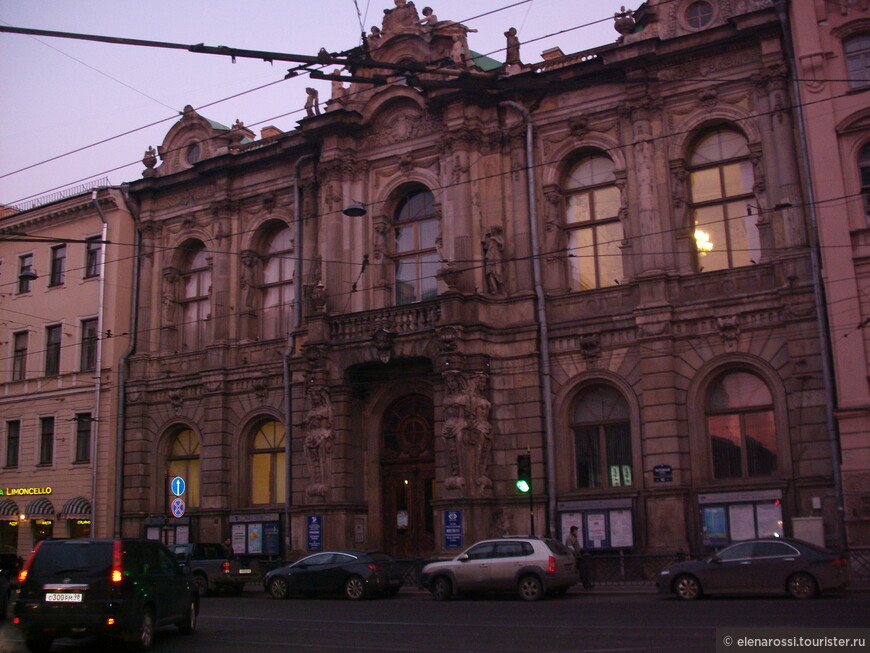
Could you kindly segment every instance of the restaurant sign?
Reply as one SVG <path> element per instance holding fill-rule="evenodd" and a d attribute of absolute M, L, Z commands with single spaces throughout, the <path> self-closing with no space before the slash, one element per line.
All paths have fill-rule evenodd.
<path fill-rule="evenodd" d="M 0 487 L 0 496 L 12 496 L 49 495 L 53 491 L 51 487 L 12 488 L 4 488 Z"/>

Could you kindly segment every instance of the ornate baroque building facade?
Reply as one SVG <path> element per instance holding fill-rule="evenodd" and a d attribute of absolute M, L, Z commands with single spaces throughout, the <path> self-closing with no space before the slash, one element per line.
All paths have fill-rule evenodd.
<path fill-rule="evenodd" d="M 214 541 L 231 536 L 237 552 L 275 556 L 324 546 L 382 548 L 400 557 L 438 555 L 481 538 L 530 530 L 530 500 L 514 488 L 517 455 L 531 453 L 533 529 L 557 535 L 577 523 L 590 550 L 649 552 L 695 551 L 750 536 L 812 531 L 835 544 L 838 518 L 825 397 L 807 217 L 800 178 L 792 92 L 783 31 L 773 3 L 766 0 L 652 1 L 616 17 L 617 42 L 577 55 L 550 51 L 540 64 L 524 64 L 508 30 L 507 63 L 498 67 L 468 50 L 467 27 L 448 21 L 422 23 L 413 4 L 399 0 L 368 39 L 369 57 L 384 63 L 419 62 L 448 72 L 405 75 L 359 66 L 355 78 L 387 74 L 387 84 L 336 81 L 323 113 L 314 102 L 293 132 L 266 129 L 258 139 L 240 123 L 224 128 L 187 109 L 157 151 L 148 150 L 143 178 L 132 184 L 141 234 L 139 316 L 127 392 L 121 520 L 123 535 Z M 169 517 L 171 476 L 186 479 L 185 515 Z"/>

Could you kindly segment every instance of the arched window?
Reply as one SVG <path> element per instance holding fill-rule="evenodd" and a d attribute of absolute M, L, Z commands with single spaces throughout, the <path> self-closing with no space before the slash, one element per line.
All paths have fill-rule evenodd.
<path fill-rule="evenodd" d="M 623 274 L 622 258 L 619 247 L 623 237 L 623 227 L 619 220 L 620 202 L 620 192 L 616 185 L 613 162 L 603 155 L 592 155 L 583 158 L 573 166 L 564 184 L 567 200 L 566 226 L 568 237 L 568 260 L 570 264 L 572 289 L 585 290 L 611 286 L 618 283 Z"/>
<path fill-rule="evenodd" d="M 760 258 L 760 240 L 756 223 L 757 219 L 747 207 L 753 200 L 754 173 L 746 138 L 735 130 L 723 128 L 708 132 L 696 143 L 689 160 L 690 167 L 691 197 L 694 221 L 694 237 L 697 253 L 698 271 L 722 270 L 748 265 Z"/>
<path fill-rule="evenodd" d="M 706 400 L 706 420 L 714 478 L 719 479 L 747 478 L 773 475 L 777 468 L 777 447 L 772 395 L 766 383 L 756 375 L 746 372 L 731 372 L 722 376 L 713 383 L 708 392 Z"/>
<path fill-rule="evenodd" d="M 434 197 L 430 190 L 418 189 L 407 194 L 399 204 L 394 215 L 393 229 L 394 233 L 393 252 L 395 271 L 395 303 L 399 305 L 434 299 L 437 293 L 435 274 L 440 266 L 439 258 L 436 249 L 436 241 L 439 235 L 439 222 L 436 216 Z"/>
<path fill-rule="evenodd" d="M 851 88 L 861 88 L 870 84 L 870 33 L 863 33 L 847 38 L 843 43 L 844 52 L 846 60 L 847 74 Z"/>
<path fill-rule="evenodd" d="M 263 251 L 262 285 L 263 299 L 263 339 L 281 338 L 287 334 L 291 324 L 291 312 L 294 307 L 294 287 L 293 283 L 294 263 L 294 244 L 290 228 L 282 223 L 271 230 L 265 239 Z"/>
<path fill-rule="evenodd" d="M 864 199 L 865 214 L 867 225 L 870 225 L 870 142 L 860 149 L 858 162 L 861 181 L 861 189 Z"/>
<path fill-rule="evenodd" d="M 274 504 L 283 502 L 285 494 L 286 469 L 285 460 L 285 428 L 282 423 L 275 421 L 269 421 L 260 425 L 252 437 L 249 453 L 250 461 L 250 495 L 252 504 Z"/>
<path fill-rule="evenodd" d="M 620 487 L 633 485 L 630 417 L 628 404 L 623 396 L 609 385 L 594 385 L 583 390 L 576 400 L 570 426 L 574 437 L 576 476 L 576 484 L 578 488 Z"/>
<path fill-rule="evenodd" d="M 182 307 L 182 350 L 195 350 L 200 349 L 204 346 L 207 321 L 210 317 L 209 295 L 211 288 L 211 272 L 208 253 L 202 243 L 197 242 L 188 246 L 185 253 L 181 277 L 182 290 L 180 303 Z"/>
<path fill-rule="evenodd" d="M 171 442 L 168 458 L 168 465 L 170 478 L 178 476 L 184 479 L 186 488 L 182 497 L 187 507 L 198 507 L 200 503 L 200 442 L 196 433 L 189 429 L 184 429 L 175 435 Z"/>

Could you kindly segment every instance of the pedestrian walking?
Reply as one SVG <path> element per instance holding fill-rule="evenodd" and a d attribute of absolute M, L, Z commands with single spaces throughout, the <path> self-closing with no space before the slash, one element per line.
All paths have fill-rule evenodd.
<path fill-rule="evenodd" d="M 592 583 L 590 577 L 588 560 L 589 554 L 581 545 L 578 538 L 578 526 L 570 526 L 569 533 L 565 540 L 565 546 L 574 553 L 581 582 L 584 588 L 588 590 L 592 588 Z"/>

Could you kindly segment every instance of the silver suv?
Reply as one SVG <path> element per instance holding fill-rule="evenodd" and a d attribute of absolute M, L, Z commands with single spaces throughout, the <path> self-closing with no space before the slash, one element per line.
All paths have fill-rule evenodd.
<path fill-rule="evenodd" d="M 422 585 L 431 592 L 436 600 L 446 600 L 461 593 L 474 592 L 508 592 L 517 591 L 522 599 L 530 601 L 541 599 L 544 595 L 561 596 L 573 585 L 580 581 L 575 557 L 564 545 L 553 539 L 526 537 L 505 537 L 478 542 L 451 560 L 429 563 L 422 569 Z"/>

